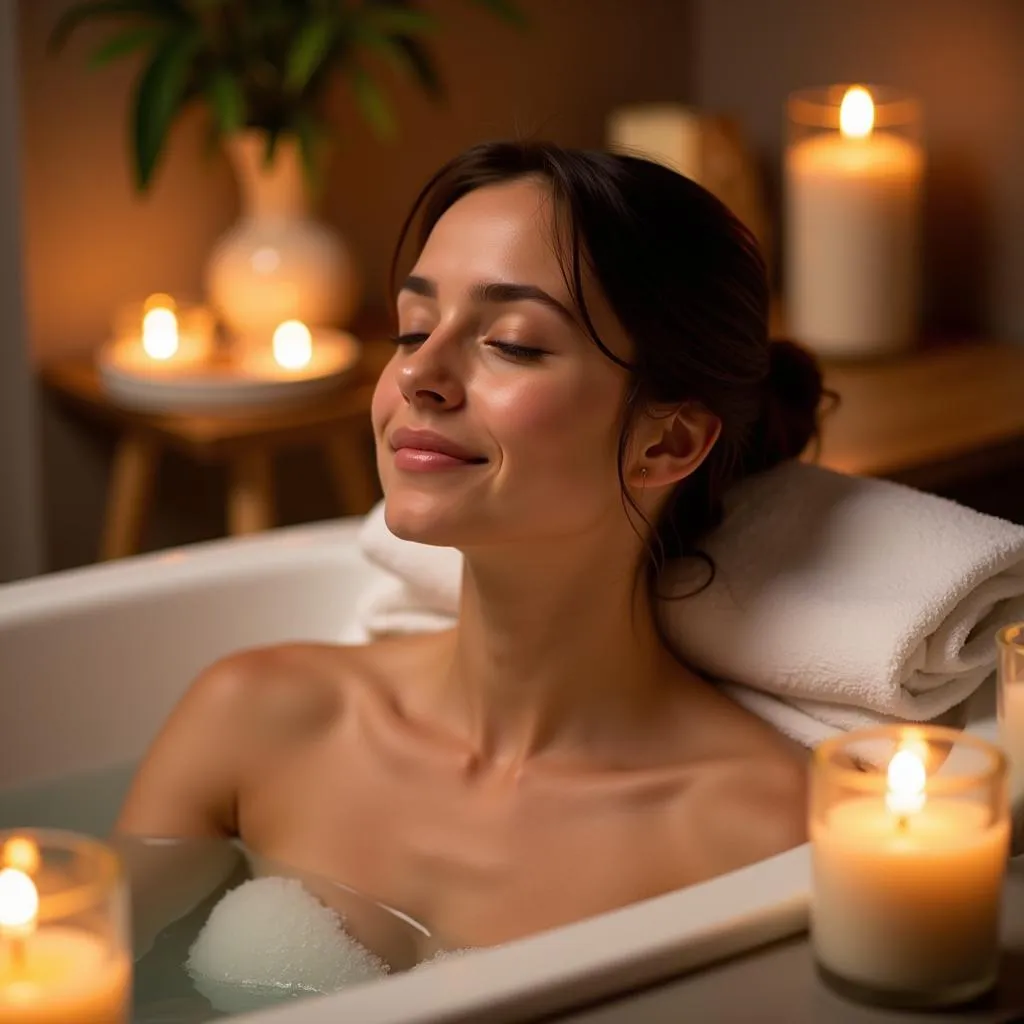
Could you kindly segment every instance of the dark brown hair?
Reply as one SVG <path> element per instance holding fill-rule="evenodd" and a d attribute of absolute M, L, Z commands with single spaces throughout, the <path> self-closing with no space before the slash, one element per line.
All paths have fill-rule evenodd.
<path fill-rule="evenodd" d="M 648 535 L 648 578 L 653 588 L 664 561 L 693 555 L 715 568 L 698 544 L 723 518 L 723 496 L 733 482 L 799 456 L 817 432 L 817 415 L 823 392 L 820 370 L 810 353 L 788 341 L 768 342 L 769 288 L 764 260 L 752 234 L 716 197 L 693 181 L 654 162 L 623 155 L 568 149 L 544 142 L 496 142 L 477 145 L 449 162 L 424 186 L 404 224 L 392 266 L 392 293 L 403 247 L 418 217 L 416 244 L 421 249 L 441 215 L 463 196 L 481 187 L 533 176 L 550 188 L 567 246 L 560 254 L 567 285 L 590 339 L 613 361 L 631 373 L 619 443 L 619 475 L 624 501 L 639 513 L 624 483 L 623 460 L 635 415 L 647 408 L 698 402 L 721 420 L 721 435 L 701 467 L 676 487 Z M 627 364 L 608 349 L 595 330 L 582 294 L 584 267 L 592 274 L 633 345 L 633 360 Z"/>

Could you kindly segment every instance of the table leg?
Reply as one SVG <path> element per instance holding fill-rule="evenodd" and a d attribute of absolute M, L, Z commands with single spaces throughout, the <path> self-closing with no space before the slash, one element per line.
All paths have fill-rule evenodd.
<path fill-rule="evenodd" d="M 230 535 L 246 535 L 270 529 L 274 522 L 272 469 L 270 455 L 265 452 L 248 452 L 237 457 L 231 464 L 228 501 L 228 526 Z"/>
<path fill-rule="evenodd" d="M 142 530 L 152 497 L 154 479 L 159 457 L 158 447 L 154 438 L 146 433 L 129 431 L 120 440 L 117 447 L 107 502 L 100 555 L 103 561 L 132 555 L 139 551 Z"/>
<path fill-rule="evenodd" d="M 341 509 L 346 514 L 358 515 L 367 513 L 380 498 L 380 485 L 371 445 L 364 443 L 366 439 L 362 431 L 353 430 L 342 435 L 335 436 L 326 442 L 326 455 Z"/>

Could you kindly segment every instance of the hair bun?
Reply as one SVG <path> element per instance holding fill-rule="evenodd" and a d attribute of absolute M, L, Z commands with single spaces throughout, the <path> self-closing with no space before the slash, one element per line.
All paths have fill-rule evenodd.
<path fill-rule="evenodd" d="M 815 357 L 805 348 L 787 339 L 770 342 L 769 351 L 770 363 L 761 415 L 752 427 L 742 459 L 740 476 L 765 471 L 785 461 L 799 457 L 818 432 L 818 414 L 824 391 L 821 369 Z"/>

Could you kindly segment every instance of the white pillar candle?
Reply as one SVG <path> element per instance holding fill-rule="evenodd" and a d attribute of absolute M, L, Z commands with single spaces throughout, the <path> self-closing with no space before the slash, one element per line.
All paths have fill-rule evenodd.
<path fill-rule="evenodd" d="M 612 151 L 638 155 L 663 164 L 683 175 L 697 181 L 701 181 L 702 119 L 698 113 L 680 104 L 657 103 L 616 108 L 609 114 L 606 131 L 608 148 Z"/>
<path fill-rule="evenodd" d="M 915 129 L 916 107 L 909 101 L 875 102 L 867 90 L 856 86 L 848 90 L 799 93 L 790 100 L 790 120 L 794 135 L 785 155 L 785 265 L 787 333 L 826 357 L 866 357 L 902 351 L 913 344 L 918 328 L 920 261 L 920 214 L 924 160 L 923 148 L 904 132 Z"/>
<path fill-rule="evenodd" d="M 1009 824 L 1005 807 L 1005 765 L 995 749 L 977 739 L 958 740 L 956 731 L 913 727 L 913 741 L 896 739 L 896 754 L 875 771 L 832 766 L 833 774 L 847 777 L 836 784 L 818 782 L 810 829 L 813 854 L 812 939 L 816 959 L 826 977 L 878 1002 L 922 1006 L 962 1001 L 978 996 L 994 983 L 997 967 L 1001 892 L 1009 847 Z M 990 768 L 973 780 L 945 770 L 930 778 L 924 763 L 945 762 L 947 767 L 984 761 Z M 936 758 L 918 752 L 924 743 L 934 749 L 936 734 L 947 747 Z M 854 743 L 880 729 L 839 738 Z M 827 772 L 818 756 L 815 773 Z M 880 776 L 885 789 L 870 790 Z"/>

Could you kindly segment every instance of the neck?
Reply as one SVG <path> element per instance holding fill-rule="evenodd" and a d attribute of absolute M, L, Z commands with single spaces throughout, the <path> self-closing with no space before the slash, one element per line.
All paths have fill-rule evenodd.
<path fill-rule="evenodd" d="M 636 544 L 609 545 L 603 537 L 600 543 L 558 543 L 526 553 L 513 544 L 497 550 L 466 552 L 460 618 L 444 694 L 446 716 L 471 744 L 472 762 L 478 766 L 496 765 L 515 773 L 526 760 L 542 752 L 569 751 L 590 745 L 621 727 L 630 715 L 640 714 L 653 693 L 668 655 L 660 643 L 643 583 L 634 584 Z"/>

